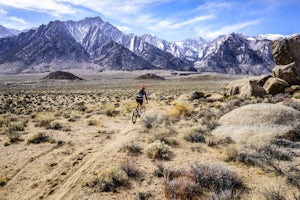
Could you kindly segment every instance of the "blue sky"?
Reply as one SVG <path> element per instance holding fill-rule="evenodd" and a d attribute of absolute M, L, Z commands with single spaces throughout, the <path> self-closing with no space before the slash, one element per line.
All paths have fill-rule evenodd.
<path fill-rule="evenodd" d="M 255 36 L 259 34 L 277 34 L 288 35 L 300 33 L 300 0 L 231 0 L 227 1 L 223 0 L 0 0 L 0 24 L 6 27 L 21 30 L 39 26 L 53 20 L 78 20 L 88 17 L 100 16 L 103 20 L 108 21 L 126 33 L 132 33 L 139 35 L 149 33 L 170 41 L 179 41 L 184 39 L 201 37 L 207 40 L 215 39 L 217 36 L 234 32 L 243 34 L 249 36 Z"/>

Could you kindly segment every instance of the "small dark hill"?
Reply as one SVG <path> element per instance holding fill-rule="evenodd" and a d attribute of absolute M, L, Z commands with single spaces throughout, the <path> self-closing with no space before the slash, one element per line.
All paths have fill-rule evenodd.
<path fill-rule="evenodd" d="M 54 71 L 56 72 L 52 72 L 43 78 L 44 79 L 48 79 L 63 80 L 83 80 L 83 79 L 71 73 L 62 71 Z"/>
<path fill-rule="evenodd" d="M 159 80 L 165 80 L 165 78 L 152 73 L 149 73 L 142 75 L 136 78 L 139 79 L 144 79 Z"/>

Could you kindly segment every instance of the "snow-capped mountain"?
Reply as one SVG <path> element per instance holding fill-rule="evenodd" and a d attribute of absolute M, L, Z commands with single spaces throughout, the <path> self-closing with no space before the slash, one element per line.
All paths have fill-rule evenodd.
<path fill-rule="evenodd" d="M 0 38 L 2 38 L 14 36 L 19 34 L 20 32 L 20 31 L 12 29 L 5 28 L 4 26 L 0 25 Z"/>
<path fill-rule="evenodd" d="M 102 21 L 99 17 L 95 18 L 87 18 L 78 22 L 70 21 L 62 22 L 58 21 L 54 21 L 30 31 L 19 34 L 19 36 L 0 39 L 0 73 L 39 72 L 70 68 L 88 68 L 98 70 L 110 69 L 121 70 L 152 69 L 161 69 L 192 70 L 194 68 L 172 55 L 159 49 L 135 36 L 130 35 L 126 35 L 107 22 Z"/>
<path fill-rule="evenodd" d="M 183 60 L 190 62 L 194 63 L 193 62 L 197 61 L 198 57 L 199 50 L 203 47 L 204 44 L 206 44 L 206 41 L 201 38 L 195 39 L 188 39 L 184 41 L 174 42 L 169 42 L 165 40 L 159 38 L 155 36 L 148 34 L 146 34 L 141 36 L 142 39 L 147 42 L 157 47 L 162 50 L 172 54 L 173 55 Z"/>
<path fill-rule="evenodd" d="M 250 37 L 234 33 L 226 35 L 220 36 L 211 42 L 207 42 L 201 38 L 183 40 L 185 41 L 170 42 L 149 34 L 143 35 L 139 37 L 133 34 L 125 34 L 109 23 L 104 21 L 99 17 L 88 18 L 78 21 L 54 21 L 40 27 L 23 32 L 13 37 L 8 37 L 0 39 L 0 73 L 39 72 L 70 68 L 85 68 L 97 70 L 121 70 L 154 69 L 191 70 L 201 72 L 210 72 L 256 74 L 269 73 L 274 65 L 273 56 L 271 50 L 271 44 L 272 40 L 285 38 L 286 36 L 273 34 L 259 35 L 255 37 Z"/>
<path fill-rule="evenodd" d="M 204 45 L 199 54 L 197 63 L 195 61 L 194 67 L 200 72 L 218 72 L 222 73 L 245 74 L 251 74 L 256 75 L 260 74 L 269 73 L 274 65 L 274 63 L 270 45 L 272 41 L 264 39 L 260 40 L 247 39 L 244 35 L 232 33 L 224 36 L 219 37 L 213 41 Z"/>

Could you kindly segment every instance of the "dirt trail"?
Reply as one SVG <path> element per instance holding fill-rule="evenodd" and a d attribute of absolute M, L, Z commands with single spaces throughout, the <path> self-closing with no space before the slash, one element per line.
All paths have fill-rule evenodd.
<path fill-rule="evenodd" d="M 121 128 L 125 128 L 120 133 L 116 133 L 113 139 L 107 143 L 101 148 L 97 151 L 87 157 L 85 162 L 81 163 L 80 167 L 71 172 L 64 182 L 57 188 L 49 198 L 50 200 L 69 199 L 74 199 L 77 194 L 76 193 L 77 190 L 74 188 L 81 187 L 81 184 L 77 184 L 82 181 L 82 178 L 90 173 L 98 170 L 100 163 L 103 163 L 103 160 L 106 160 L 114 154 L 117 153 L 120 148 L 124 143 L 132 141 L 137 138 L 138 134 L 133 127 L 129 123 L 129 125 L 118 126 Z"/>

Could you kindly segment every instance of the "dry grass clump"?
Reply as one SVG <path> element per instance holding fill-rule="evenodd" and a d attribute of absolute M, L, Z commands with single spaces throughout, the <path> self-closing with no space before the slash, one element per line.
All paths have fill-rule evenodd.
<path fill-rule="evenodd" d="M 172 106 L 171 107 L 167 112 L 168 114 L 171 118 L 176 118 L 192 116 L 191 115 L 193 111 L 193 107 L 192 104 L 188 101 L 181 100 L 178 100 L 174 101 Z"/>
<path fill-rule="evenodd" d="M 38 132 L 27 140 L 27 144 L 38 144 L 47 142 L 51 143 L 55 143 L 55 139 L 54 139 L 50 136 L 42 132 Z"/>
<path fill-rule="evenodd" d="M 171 159 L 172 152 L 169 149 L 169 145 L 168 145 L 163 142 L 159 140 L 156 141 L 148 145 L 145 150 L 148 157 L 152 159 L 156 159 L 169 160 Z"/>
<path fill-rule="evenodd" d="M 50 128 L 51 126 L 51 122 L 55 120 L 55 118 L 53 114 L 51 113 L 39 113 L 34 117 L 34 121 L 36 122 L 35 126 L 40 127 Z"/>
<path fill-rule="evenodd" d="M 116 191 L 116 189 L 122 186 L 126 186 L 129 182 L 129 180 L 128 176 L 124 170 L 123 171 L 120 167 L 112 166 L 114 167 L 109 167 L 99 172 L 97 178 L 88 183 L 87 182 L 87 186 L 96 188 L 96 191 L 101 192 L 107 192 Z"/>

